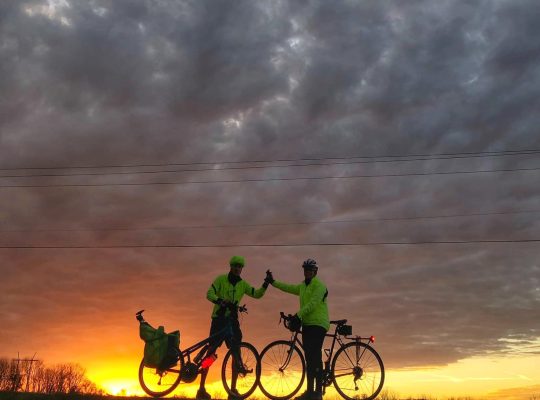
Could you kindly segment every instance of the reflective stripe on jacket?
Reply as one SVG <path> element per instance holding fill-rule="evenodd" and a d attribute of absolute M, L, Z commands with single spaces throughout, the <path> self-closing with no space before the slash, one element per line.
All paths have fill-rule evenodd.
<path fill-rule="evenodd" d="M 272 285 L 282 291 L 300 296 L 300 310 L 296 313 L 301 320 L 303 325 L 313 325 L 320 326 L 328 330 L 329 328 L 329 316 L 327 302 L 328 291 L 323 282 L 316 277 L 314 277 L 307 286 L 305 281 L 297 285 L 289 284 L 275 280 Z"/>
<path fill-rule="evenodd" d="M 234 303 L 239 304 L 244 294 L 257 299 L 262 297 L 267 289 L 262 287 L 257 289 L 254 288 L 248 283 L 245 280 L 241 279 L 234 285 L 228 280 L 228 273 L 217 277 L 207 291 L 207 299 L 214 303 L 219 299 L 226 300 Z M 221 307 L 215 303 L 212 314 L 212 318 L 216 318 Z M 230 310 L 226 310 L 225 315 L 226 316 L 230 315 Z"/>

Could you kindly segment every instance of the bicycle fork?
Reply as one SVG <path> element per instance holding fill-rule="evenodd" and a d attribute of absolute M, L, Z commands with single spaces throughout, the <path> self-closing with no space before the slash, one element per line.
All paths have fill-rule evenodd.
<path fill-rule="evenodd" d="M 284 371 L 288 366 L 291 360 L 294 348 L 294 343 L 292 343 L 288 351 L 287 352 L 287 356 L 283 364 L 279 367 L 279 370 L 282 374 Z"/>
<path fill-rule="evenodd" d="M 327 359 L 324 363 L 324 369 L 322 372 L 322 386 L 323 396 L 326 392 L 326 387 L 330 386 L 332 383 L 332 374 L 330 368 L 330 361 L 329 357 L 330 353 L 330 349 L 324 349 L 325 354 L 327 358 Z"/>

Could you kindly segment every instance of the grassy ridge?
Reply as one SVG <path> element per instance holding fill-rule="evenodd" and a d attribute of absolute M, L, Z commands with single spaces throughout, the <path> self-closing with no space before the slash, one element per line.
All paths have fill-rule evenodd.
<path fill-rule="evenodd" d="M 0 392 L 0 400 L 105 400 L 103 399 L 112 400 L 130 400 L 135 399 L 150 398 L 148 397 L 127 397 L 104 395 L 95 395 L 73 394 L 50 394 L 28 393 L 16 392 L 18 393 L 8 392 Z"/>
<path fill-rule="evenodd" d="M 24 393 L 0 392 L 0 400 L 121 400 L 154 399 L 151 397 L 123 396 L 101 395 L 62 394 L 48 394 Z M 411 398 L 412 397 L 405 398 L 401 398 L 396 395 L 389 395 L 383 392 L 376 400 L 437 400 L 431 397 Z M 451 397 L 446 400 L 474 400 L 470 397 Z M 177 399 L 188 400 L 187 398 L 174 396 L 170 397 L 166 399 Z M 254 400 L 268 400 L 265 398 L 259 398 L 255 397 Z M 531 400 L 540 400 L 532 397 Z"/>

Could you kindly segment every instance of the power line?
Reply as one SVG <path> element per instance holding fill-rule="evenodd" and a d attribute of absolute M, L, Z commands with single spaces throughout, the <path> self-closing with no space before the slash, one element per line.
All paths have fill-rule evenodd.
<path fill-rule="evenodd" d="M 322 159 L 317 161 L 325 161 L 327 162 L 307 162 L 278 165 L 233 166 L 200 168 L 195 168 L 173 169 L 146 171 L 129 171 L 107 172 L 64 173 L 35 174 L 25 175 L 0 175 L 0 178 L 25 178 L 48 177 L 92 176 L 123 175 L 156 174 L 165 173 L 196 172 L 212 172 L 232 170 L 266 169 L 273 168 L 307 167 L 318 166 L 350 165 L 361 164 L 388 163 L 422 161 L 445 160 L 471 158 L 490 158 L 494 157 L 539 154 L 540 150 L 528 150 L 530 151 L 508 153 L 492 154 L 471 154 L 447 156 L 426 156 L 417 158 L 377 159 L 367 160 L 345 161 L 336 161 L 330 162 L 326 161 L 331 159 Z M 66 169 L 97 168 L 113 168 L 113 166 L 107 167 L 66 167 Z M 153 165 L 156 166 L 191 165 L 196 165 L 200 163 L 194 163 L 192 164 L 169 164 Z M 115 166 L 116 169 L 122 166 Z M 277 161 L 267 161 L 270 162 L 279 162 Z M 233 162 L 227 162 L 228 165 Z M 134 167 L 132 166 L 123 166 L 126 167 Z"/>
<path fill-rule="evenodd" d="M 131 231 L 146 231 L 192 229 L 216 229 L 246 227 L 285 226 L 326 224 L 351 223 L 363 223 L 391 221 L 405 221 L 429 219 L 459 218 L 466 217 L 492 216 L 495 215 L 509 215 L 538 213 L 540 210 L 519 210 L 517 211 L 510 211 L 458 214 L 443 214 L 437 215 L 415 216 L 387 218 L 369 218 L 323 221 L 325 220 L 275 223 L 241 224 L 203 225 L 166 226 L 158 227 L 131 228 L 125 227 L 89 229 L 70 229 L 66 228 L 50 229 L 34 229 L 0 230 L 0 233 L 58 232 L 76 232 Z"/>
<path fill-rule="evenodd" d="M 345 160 L 360 159 L 369 160 L 391 158 L 430 157 L 454 157 L 459 158 L 459 156 L 465 157 L 474 156 L 494 156 L 535 154 L 540 152 L 540 149 L 522 149 L 520 150 L 486 151 L 466 152 L 421 154 L 395 155 L 361 156 L 333 157 L 311 157 L 291 159 L 257 160 L 252 160 L 230 161 L 224 160 L 220 161 L 163 163 L 146 163 L 124 164 L 86 165 L 76 165 L 30 167 L 8 167 L 0 168 L 0 171 L 31 170 L 47 170 L 70 169 L 85 169 L 108 168 L 125 168 L 148 167 L 179 166 L 230 164 L 266 163 L 287 162 L 338 160 Z"/>
<path fill-rule="evenodd" d="M 285 181 L 314 180 L 339 179 L 376 178 L 389 177 L 403 177 L 426 176 L 435 176 L 470 174 L 504 172 L 516 172 L 535 171 L 540 170 L 540 167 L 533 167 L 531 168 L 499 169 L 464 171 L 432 172 L 383 174 L 371 175 L 359 174 L 343 176 L 326 176 L 304 177 L 278 178 L 263 178 L 216 180 L 207 180 L 176 182 L 141 182 L 135 183 L 131 182 L 123 183 L 80 184 L 79 183 L 71 184 L 11 185 L 0 185 L 0 188 L 39 188 L 62 187 L 96 187 L 119 186 L 138 186 L 161 185 L 177 185 L 200 184 L 235 183 L 270 182 Z"/>
<path fill-rule="evenodd" d="M 387 241 L 375 242 L 325 243 L 297 243 L 289 244 L 283 243 L 267 244 L 261 243 L 227 244 L 199 245 L 184 245 L 180 244 L 172 245 L 113 245 L 75 246 L 37 245 L 0 246 L 0 249 L 123 249 L 130 248 L 134 249 L 157 248 L 228 248 L 251 247 L 349 247 L 372 246 L 383 246 L 394 245 L 398 246 L 423 245 L 472 244 L 493 244 L 526 243 L 539 243 L 540 239 L 517 239 L 511 240 L 493 239 L 487 240 L 456 240 L 434 241 L 420 241 L 398 242 Z"/>

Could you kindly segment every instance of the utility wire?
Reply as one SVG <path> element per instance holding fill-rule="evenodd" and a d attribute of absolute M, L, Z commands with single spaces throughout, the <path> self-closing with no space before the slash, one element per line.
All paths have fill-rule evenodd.
<path fill-rule="evenodd" d="M 273 182 L 282 181 L 316 180 L 337 179 L 377 178 L 386 177 L 405 177 L 424 176 L 470 174 L 502 172 L 516 172 L 535 171 L 540 170 L 540 166 L 531 168 L 499 169 L 464 171 L 433 172 L 413 173 L 405 173 L 383 174 L 371 175 L 359 174 L 343 176 L 327 176 L 305 177 L 275 178 L 261 178 L 239 179 L 215 180 L 207 180 L 176 182 L 141 182 L 135 183 L 131 182 L 123 183 L 79 184 L 44 184 L 22 185 L 0 185 L 0 188 L 39 188 L 62 187 L 96 187 L 119 186 L 138 186 L 161 185 L 177 185 L 200 184 L 233 183 Z"/>
<path fill-rule="evenodd" d="M 0 249 L 113 249 L 138 248 L 142 249 L 147 248 L 228 248 L 251 247 L 331 247 L 335 246 L 342 247 L 377 246 L 400 245 L 430 245 L 463 244 L 494 244 L 517 243 L 539 243 L 540 239 L 517 239 L 511 240 L 493 239 L 487 240 L 456 240 L 434 241 L 424 241 L 394 242 L 390 241 L 372 242 L 328 243 L 296 243 L 292 244 L 280 243 L 273 244 L 255 243 L 233 244 L 195 245 L 169 244 L 171 245 L 108 245 L 80 246 L 30 245 L 0 246 Z"/>
<path fill-rule="evenodd" d="M 95 165 L 76 165 L 30 167 L 8 167 L 0 168 L 0 171 L 35 170 L 81 169 L 112 168 L 158 167 L 171 166 L 185 166 L 204 165 L 231 164 L 266 163 L 289 162 L 312 161 L 337 160 L 344 160 L 359 159 L 370 160 L 390 158 L 430 157 L 439 157 L 480 156 L 518 155 L 535 154 L 540 152 L 540 149 L 523 149 L 519 150 L 487 151 L 445 153 L 397 155 L 359 156 L 335 157 L 318 157 L 287 159 L 261 160 L 222 161 L 202 162 L 154 163 L 117 164 Z"/>
<path fill-rule="evenodd" d="M 369 218 L 323 221 L 308 221 L 281 223 L 237 224 L 209 225 L 196 225 L 172 226 L 137 228 L 120 227 L 114 228 L 82 229 L 69 229 L 65 228 L 53 229 L 35 229 L 25 230 L 21 229 L 15 230 L 0 230 L 0 233 L 64 232 L 80 232 L 141 231 L 175 230 L 186 229 L 216 229 L 246 227 L 261 227 L 284 226 L 307 225 L 326 224 L 349 223 L 360 223 L 402 221 L 451 218 L 474 217 L 500 215 L 511 215 L 522 214 L 539 213 L 540 210 L 523 210 L 521 211 L 495 212 L 456 214 L 444 214 L 438 215 L 416 216 L 388 218 Z"/>
<path fill-rule="evenodd" d="M 317 166 L 351 165 L 364 164 L 406 162 L 423 161 L 460 159 L 469 158 L 488 158 L 506 156 L 527 155 L 540 153 L 540 150 L 529 150 L 531 151 L 499 154 L 477 154 L 465 155 L 443 156 L 428 156 L 417 158 L 402 158 L 378 160 L 379 159 L 370 160 L 319 162 L 312 162 L 292 163 L 281 165 L 235 166 L 196 168 L 171 169 L 147 171 L 129 171 L 107 172 L 64 173 L 33 174 L 25 175 L 0 175 L 0 178 L 24 178 L 47 177 L 89 176 L 128 175 L 169 173 L 192 172 L 211 172 L 233 170 L 267 169 L 272 168 L 306 167 Z M 176 164 L 164 164 L 158 166 L 171 166 Z M 74 168 L 91 168 L 89 167 L 71 167 Z M 324 159 L 320 161 L 331 160 L 329 159 Z"/>

